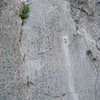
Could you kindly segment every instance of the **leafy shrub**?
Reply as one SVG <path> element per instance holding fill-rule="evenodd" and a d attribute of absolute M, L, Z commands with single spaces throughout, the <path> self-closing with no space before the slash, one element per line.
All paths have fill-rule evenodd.
<path fill-rule="evenodd" d="M 28 13 L 30 10 L 29 5 L 23 2 L 22 4 L 22 8 L 19 12 L 19 16 L 23 19 L 25 19 L 29 17 Z"/>

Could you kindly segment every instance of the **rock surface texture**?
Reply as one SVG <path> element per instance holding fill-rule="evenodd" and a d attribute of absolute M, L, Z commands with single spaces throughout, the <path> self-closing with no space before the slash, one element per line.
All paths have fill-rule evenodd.
<path fill-rule="evenodd" d="M 21 26 L 21 20 L 16 14 L 16 12 L 17 8 L 18 10 L 19 2 L 15 0 L 0 0 L 0 100 L 21 100 L 20 97 L 20 92 L 19 92 L 21 89 L 21 84 L 22 84 L 20 80 L 20 70 L 21 58 L 20 45 L 19 41 Z"/>
<path fill-rule="evenodd" d="M 18 11 L 20 5 L 18 0 L 0 0 L 0 100 L 100 100 L 100 0 L 28 0 L 27 3 L 29 3 L 30 9 L 29 16 L 23 26 L 21 26 L 21 20 L 16 13 L 17 9 Z"/>

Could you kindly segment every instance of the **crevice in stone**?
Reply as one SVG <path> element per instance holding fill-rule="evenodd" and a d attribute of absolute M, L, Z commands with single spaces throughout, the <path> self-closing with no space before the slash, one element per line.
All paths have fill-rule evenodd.
<path fill-rule="evenodd" d="M 52 98 L 59 98 L 63 97 L 67 95 L 66 93 L 62 93 L 61 95 L 53 95 L 45 93 L 38 92 L 41 94 Z"/>
<path fill-rule="evenodd" d="M 29 87 L 32 85 L 35 86 L 35 84 L 31 81 L 29 80 L 29 76 L 27 76 L 27 79 L 26 86 Z"/>
<path fill-rule="evenodd" d="M 100 37 L 99 37 L 96 42 L 96 47 L 100 52 Z"/>
<path fill-rule="evenodd" d="M 75 8 L 81 11 L 82 12 L 83 12 L 88 15 L 90 16 L 94 16 L 92 15 L 94 14 L 87 11 L 86 10 L 82 5 L 82 7 L 74 6 L 76 5 L 71 5 L 71 7 Z"/>
<path fill-rule="evenodd" d="M 97 86 L 98 75 L 99 73 L 97 65 L 96 67 L 96 62 L 97 60 L 95 56 L 94 58 L 92 51 L 91 50 L 87 50 L 86 53 L 88 56 L 91 62 L 92 62 L 96 72 L 96 77 L 94 86 L 95 96 L 95 100 L 96 100 L 97 91 L 96 87 L 97 89 L 96 84 Z"/>
<path fill-rule="evenodd" d="M 97 73 L 98 72 L 97 67 L 95 63 L 97 61 L 96 56 L 95 58 L 91 50 L 87 50 L 86 53 L 89 58 L 94 65 L 96 69 Z"/>
<path fill-rule="evenodd" d="M 22 32 L 22 28 L 21 27 L 19 39 L 19 43 L 21 43 Z"/>

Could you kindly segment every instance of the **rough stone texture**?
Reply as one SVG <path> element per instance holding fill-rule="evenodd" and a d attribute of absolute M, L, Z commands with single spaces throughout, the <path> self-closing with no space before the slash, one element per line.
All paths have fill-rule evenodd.
<path fill-rule="evenodd" d="M 19 45 L 19 41 L 21 25 L 21 20 L 16 13 L 16 12 L 18 9 L 18 1 L 14 0 L 0 0 L 0 100 L 19 100 L 20 96 L 21 85 L 20 76 L 20 71 L 21 55 Z"/>
<path fill-rule="evenodd" d="M 97 21 L 99 18 L 99 6 L 97 9 L 98 3 L 100 1 L 88 0 L 68 0 L 70 1 L 64 0 L 30 0 L 29 4 L 31 9 L 30 16 L 27 20 L 25 25 L 23 26 L 22 43 L 21 41 L 24 60 L 23 67 L 23 78 L 24 80 L 28 80 L 28 86 L 31 87 L 26 89 L 29 93 L 26 94 L 26 99 L 28 94 L 28 100 L 99 100 L 100 96 L 99 89 L 99 74 L 100 46 L 100 40 L 99 36 L 100 32 L 99 28 L 99 22 Z"/>
<path fill-rule="evenodd" d="M 0 77 L 0 91 L 0 100 L 100 100 L 100 28 L 99 30 L 100 24 L 100 0 L 29 0 L 28 2 L 30 6 L 30 10 L 29 17 L 23 25 L 21 31 L 21 26 L 20 19 L 14 13 L 17 6 L 15 0 L 1 0 L 0 5 L 0 46 Z"/>

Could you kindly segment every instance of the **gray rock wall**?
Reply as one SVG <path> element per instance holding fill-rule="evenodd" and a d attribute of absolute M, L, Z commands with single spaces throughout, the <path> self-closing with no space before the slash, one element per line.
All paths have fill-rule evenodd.
<path fill-rule="evenodd" d="M 21 20 L 16 13 L 16 12 L 18 9 L 19 4 L 18 1 L 14 0 L 0 0 L 0 100 L 19 100 L 20 98 L 21 83 L 20 76 L 20 70 L 21 58 L 20 45 L 19 41 L 21 26 Z"/>
<path fill-rule="evenodd" d="M 16 11 L 20 6 L 19 1 L 13 0 L 1 0 L 0 3 L 0 62 L 0 100 L 100 100 L 100 41 L 100 31 L 99 27 L 100 27 L 99 5 L 100 1 L 94 0 L 30 0 L 28 1 L 30 8 L 29 16 L 23 26 L 21 26 L 21 19 L 16 15 Z"/>

